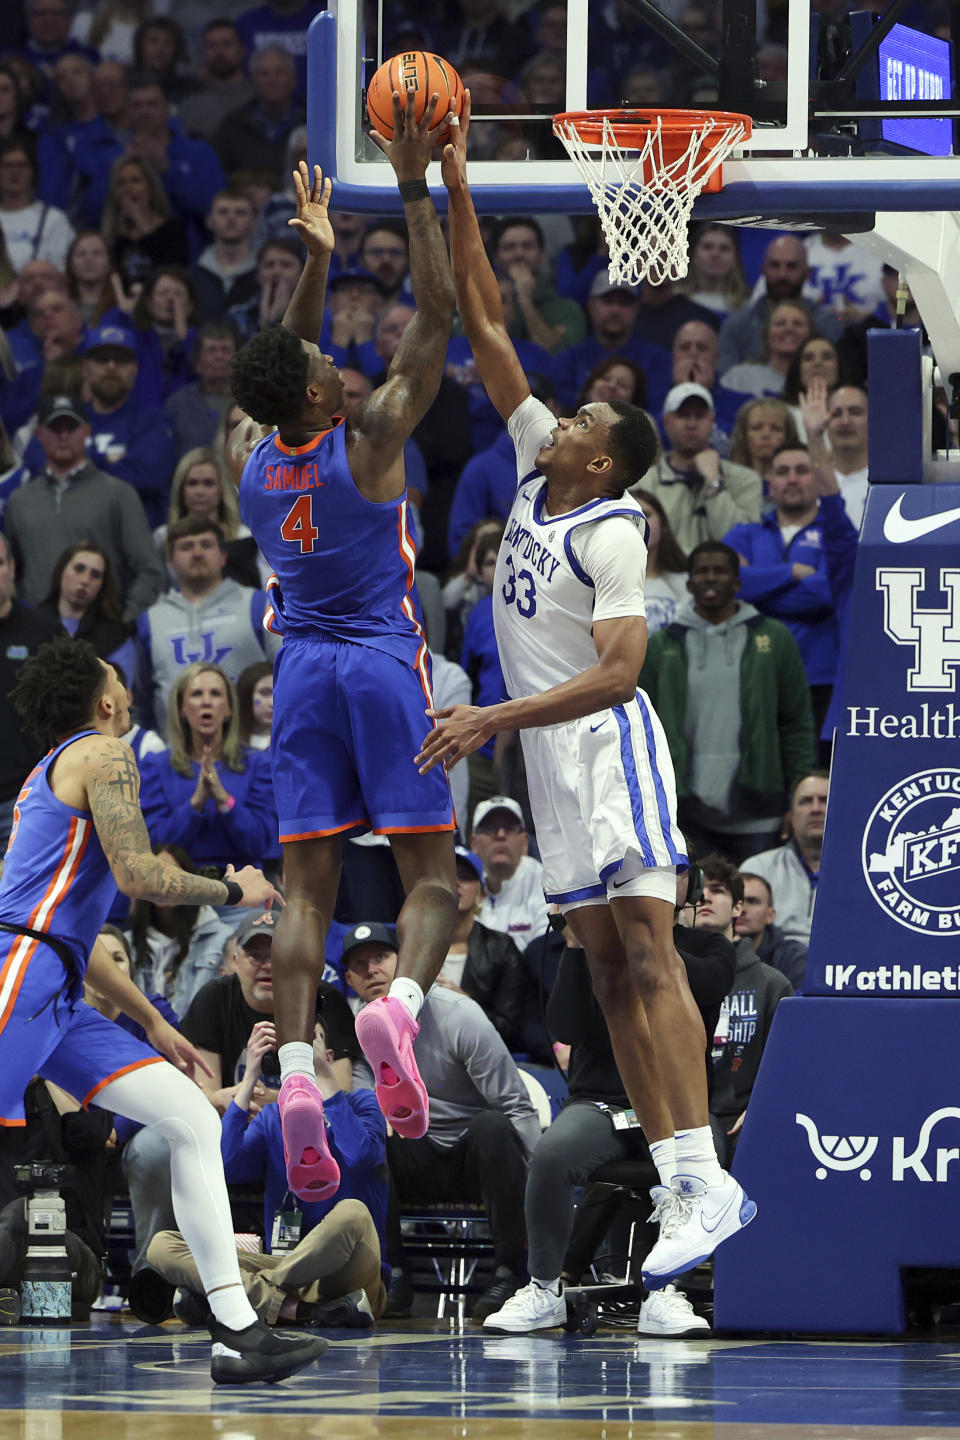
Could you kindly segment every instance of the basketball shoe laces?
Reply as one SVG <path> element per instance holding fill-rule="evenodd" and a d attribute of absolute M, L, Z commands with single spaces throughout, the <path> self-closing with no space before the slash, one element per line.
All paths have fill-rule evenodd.
<path fill-rule="evenodd" d="M 659 1225 L 661 1238 L 672 1239 L 687 1222 L 692 1212 L 694 1197 L 683 1196 L 667 1188 L 660 1196 L 654 1210 L 649 1218 L 649 1223 Z"/>

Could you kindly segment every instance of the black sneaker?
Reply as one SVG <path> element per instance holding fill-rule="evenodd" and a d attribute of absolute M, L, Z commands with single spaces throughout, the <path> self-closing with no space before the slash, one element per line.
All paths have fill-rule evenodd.
<path fill-rule="evenodd" d="M 411 1317 L 414 1297 L 414 1288 L 412 1282 L 406 1273 L 401 1271 L 394 1271 L 387 1292 L 386 1306 L 383 1314 L 386 1319 L 407 1318 Z"/>
<path fill-rule="evenodd" d="M 360 1289 L 345 1296 L 323 1303 L 300 1302 L 297 1307 L 296 1325 L 314 1329 L 337 1328 L 372 1329 L 375 1323 L 373 1313 L 364 1290 Z"/>
<path fill-rule="evenodd" d="M 216 1384 L 240 1384 L 260 1381 L 275 1383 L 292 1375 L 322 1356 L 330 1343 L 320 1337 L 272 1330 L 260 1319 L 241 1330 L 232 1330 L 211 1318 L 209 1328 L 214 1342 L 211 1361 L 211 1375 Z"/>
<path fill-rule="evenodd" d="M 182 1324 L 195 1328 L 206 1328 L 211 1320 L 212 1312 L 205 1294 L 186 1288 L 177 1288 L 173 1298 L 173 1314 Z"/>
<path fill-rule="evenodd" d="M 477 1323 L 481 1323 L 488 1316 L 500 1311 L 503 1306 L 516 1292 L 520 1287 L 522 1282 L 516 1275 L 503 1268 L 495 1274 L 492 1282 L 476 1301 L 471 1312 L 471 1319 Z"/>

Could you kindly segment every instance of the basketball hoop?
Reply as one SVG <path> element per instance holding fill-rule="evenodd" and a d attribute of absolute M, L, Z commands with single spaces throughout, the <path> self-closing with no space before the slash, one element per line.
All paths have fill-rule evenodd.
<path fill-rule="evenodd" d="M 612 283 L 634 285 L 646 278 L 655 284 L 684 277 L 688 270 L 687 227 L 698 194 L 722 189 L 721 163 L 752 131 L 752 119 L 742 114 L 690 110 L 646 111 L 623 109 L 559 113 L 553 119 L 553 129 L 582 175 L 597 207 L 609 254 L 609 273 Z"/>

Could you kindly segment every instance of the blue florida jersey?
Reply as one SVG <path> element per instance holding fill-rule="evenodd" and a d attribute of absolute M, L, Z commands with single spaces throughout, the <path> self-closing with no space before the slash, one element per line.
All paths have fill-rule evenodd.
<path fill-rule="evenodd" d="M 412 593 L 416 550 L 408 525 L 406 490 L 396 501 L 372 502 L 361 494 L 350 471 L 346 453 L 346 423 L 341 417 L 331 430 L 318 434 L 310 443 L 296 448 L 285 445 L 275 432 L 267 436 L 252 451 L 243 470 L 239 494 L 241 513 L 274 573 L 267 587 L 271 602 L 265 623 L 278 634 L 305 637 L 315 635 L 369 646 L 416 666 L 426 651 Z"/>
<path fill-rule="evenodd" d="M 65 943 L 75 957 L 81 973 L 86 967 L 90 952 L 116 894 L 116 887 L 89 811 L 75 810 L 55 797 L 49 781 L 50 766 L 69 744 L 97 731 L 83 731 L 51 750 L 27 777 L 17 798 L 11 835 L 0 881 L 0 921 L 48 933 Z M 3 1001 L 11 987 L 19 988 L 13 970 L 24 965 L 41 942 L 25 940 L 13 942 L 0 975 L 0 1013 L 4 1013 Z M 8 938 L 0 931 L 0 942 Z"/>

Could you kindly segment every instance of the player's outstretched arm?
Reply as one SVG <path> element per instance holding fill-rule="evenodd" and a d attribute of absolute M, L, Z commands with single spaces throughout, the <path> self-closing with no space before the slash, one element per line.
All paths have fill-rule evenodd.
<path fill-rule="evenodd" d="M 368 495 L 383 475 L 384 467 L 397 461 L 406 440 L 437 398 L 456 307 L 448 256 L 436 211 L 425 182 L 426 169 L 438 133 L 449 123 L 447 114 L 435 121 L 438 96 L 431 97 L 419 122 L 415 120 L 413 94 L 408 94 L 404 109 L 396 92 L 393 98 L 394 139 L 372 135 L 390 159 L 396 173 L 409 235 L 410 273 L 416 312 L 403 334 L 389 368 L 386 381 L 356 410 L 351 422 L 353 436 L 350 463 L 354 476 Z"/>
<path fill-rule="evenodd" d="M 307 164 L 302 160 L 292 174 L 297 202 L 297 215 L 288 222 L 304 242 L 308 252 L 304 268 L 282 320 L 284 328 L 291 329 L 302 339 L 316 343 L 322 327 L 330 259 L 335 245 L 335 237 L 328 213 L 332 181 L 323 178 L 320 166 L 314 165 L 312 178 Z"/>
<path fill-rule="evenodd" d="M 209 904 L 219 906 L 231 903 L 227 882 L 189 874 L 152 853 L 150 839 L 139 804 L 140 776 L 131 748 L 122 740 L 105 736 L 90 745 L 85 757 L 84 776 L 87 798 L 99 839 L 118 888 L 132 899 L 145 899 L 162 906 Z M 241 904 L 252 906 L 282 903 L 282 898 L 254 867 L 248 867 L 229 878 L 241 886 Z"/>
<path fill-rule="evenodd" d="M 572 721 L 633 699 L 646 652 L 647 624 L 642 616 L 625 616 L 596 622 L 592 630 L 599 661 L 578 675 L 540 693 L 486 707 L 462 706 L 425 712 L 438 722 L 414 760 L 423 774 L 441 762 L 449 767 L 484 744 L 500 731 L 547 726 Z"/>
<path fill-rule="evenodd" d="M 471 345 L 481 377 L 490 399 L 505 421 L 531 392 L 505 324 L 500 288 L 484 247 L 467 180 L 466 165 L 467 135 L 470 117 L 470 91 L 466 90 L 460 121 L 451 125 L 452 140 L 443 149 L 442 176 L 449 193 L 449 227 L 452 267 L 457 303 L 465 333 Z"/>

